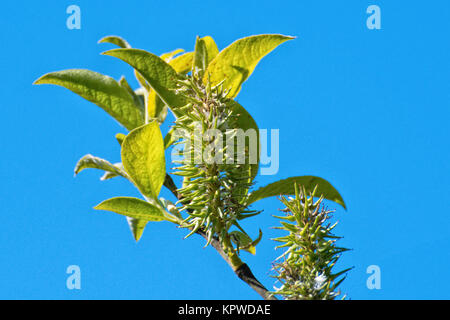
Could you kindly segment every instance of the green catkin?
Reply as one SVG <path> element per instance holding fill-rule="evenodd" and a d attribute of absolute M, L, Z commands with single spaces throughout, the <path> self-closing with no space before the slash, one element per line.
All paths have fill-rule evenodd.
<path fill-rule="evenodd" d="M 288 235 L 273 239 L 281 244 L 276 248 L 288 248 L 273 264 L 276 278 L 281 285 L 271 294 L 281 295 L 288 300 L 332 300 L 337 298 L 340 294 L 336 287 L 345 279 L 345 275 L 350 269 L 334 273 L 333 268 L 341 254 L 348 250 L 337 246 L 335 242 L 341 238 L 331 233 L 337 223 L 331 225 L 329 221 L 331 212 L 322 205 L 322 196 L 314 203 L 314 192 L 308 195 L 305 189 L 300 190 L 295 186 L 297 197 L 289 199 L 282 197 L 281 202 L 287 207 L 281 211 L 286 213 L 285 217 L 276 217 L 281 219 L 281 227 L 275 228 L 287 231 Z M 288 223 L 282 220 L 287 220 L 293 223 Z"/>
<path fill-rule="evenodd" d="M 176 111 L 180 114 L 175 122 L 173 129 L 179 132 L 184 130 L 185 134 L 179 142 L 185 147 L 183 154 L 192 156 L 183 158 L 175 169 L 174 174 L 185 177 L 183 187 L 178 190 L 181 200 L 182 207 L 189 215 L 181 226 L 192 229 L 188 236 L 193 234 L 201 228 L 207 233 L 207 246 L 215 235 L 222 242 L 227 237 L 229 229 L 235 225 L 241 213 L 254 214 L 258 212 L 248 210 L 246 204 L 246 197 L 251 184 L 245 171 L 245 166 L 229 161 L 230 153 L 232 158 L 237 159 L 238 151 L 227 153 L 225 137 L 227 132 L 238 127 L 236 123 L 237 116 L 233 114 L 229 106 L 231 101 L 227 99 L 221 84 L 213 87 L 208 83 L 204 84 L 195 73 L 187 80 L 179 81 L 178 93 L 184 95 L 190 103 Z M 205 150 L 210 150 L 211 161 L 206 161 L 203 157 Z M 205 138 L 205 134 L 212 130 L 219 132 L 222 136 L 211 135 Z M 223 147 L 219 148 L 210 148 L 218 145 Z"/>

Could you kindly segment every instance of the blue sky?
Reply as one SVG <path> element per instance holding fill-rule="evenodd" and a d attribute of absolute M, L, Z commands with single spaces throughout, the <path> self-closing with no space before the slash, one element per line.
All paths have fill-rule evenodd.
<path fill-rule="evenodd" d="M 2 131 L 0 174 L 1 223 L 0 228 L 0 299 L 259 299 L 257 295 L 235 276 L 212 248 L 203 249 L 204 241 L 199 236 L 183 240 L 185 232 L 168 223 L 151 223 L 137 245 L 132 238 L 123 216 L 92 210 L 93 205 L 114 196 L 138 196 L 137 191 L 124 180 L 99 181 L 100 172 L 88 171 L 73 179 L 73 166 L 81 156 L 90 153 L 116 162 L 120 160 L 119 147 L 113 135 L 125 131 L 99 108 L 64 89 L 52 86 L 31 86 L 32 82 L 44 73 L 70 68 L 87 68 L 119 78 L 122 74 L 133 80 L 130 68 L 120 60 L 98 54 L 112 46 L 95 44 L 102 36 L 113 34 L 122 36 L 134 46 L 159 54 L 178 48 L 193 50 L 195 36 L 212 35 L 221 49 L 238 38 L 254 34 L 275 33 L 297 36 L 296 40 L 284 44 L 262 61 L 239 95 L 238 100 L 254 117 L 260 128 L 280 129 L 280 170 L 277 176 L 258 176 L 258 186 L 289 176 L 312 174 L 326 178 L 338 188 L 348 205 L 348 212 L 338 207 L 335 216 L 341 222 L 335 232 L 345 237 L 340 244 L 353 249 L 341 258 L 340 267 L 354 266 L 341 288 L 351 299 L 450 299 L 448 278 L 450 220 L 448 216 L 450 71 L 448 31 L 450 27 L 450 3 L 443 1 L 345 1 L 345 5 L 334 1 L 235 1 L 220 2 L 188 1 L 131 1 L 50 1 L 4 2 L 0 14 L 0 28 L 2 84 L 0 94 L 3 115 L 0 119 Z M 256 206 L 265 212 L 244 225 L 255 236 L 260 227 L 265 234 L 255 256 L 243 255 L 255 274 L 269 288 L 273 287 L 269 266 L 276 255 L 272 238 L 280 233 L 270 228 L 278 223 L 272 216 L 282 205 L 274 198 L 260 201 Z M 68 30 L 66 8 L 72 4 L 80 5 L 82 16 L 81 30 Z M 66 268 L 70 265 L 81 266 L 82 290 L 68 290 Z M 368 30 L 366 8 L 372 4 L 380 5 L 382 30 Z M 381 270 L 381 290 L 369 290 L 366 285 L 369 265 L 378 265 Z"/>

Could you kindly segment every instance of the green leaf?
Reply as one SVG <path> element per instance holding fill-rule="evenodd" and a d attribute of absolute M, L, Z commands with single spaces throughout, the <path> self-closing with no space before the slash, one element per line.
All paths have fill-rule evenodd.
<path fill-rule="evenodd" d="M 238 249 L 243 250 L 244 250 L 254 255 L 256 254 L 256 246 L 260 241 L 262 238 L 262 232 L 263 231 L 259 230 L 259 235 L 257 239 L 253 241 L 245 232 L 237 231 L 230 232 L 231 239 L 236 245 Z"/>
<path fill-rule="evenodd" d="M 206 48 L 206 54 L 207 52 L 206 59 L 206 67 L 208 67 L 212 60 L 219 54 L 219 50 L 215 42 L 212 37 L 208 36 L 206 36 L 202 38 L 201 39 L 204 44 Z"/>
<path fill-rule="evenodd" d="M 148 223 L 148 221 L 139 219 L 129 218 L 131 217 L 126 217 L 129 227 L 136 242 L 139 241 L 142 236 L 143 232 L 145 228 Z"/>
<path fill-rule="evenodd" d="M 127 90 L 128 92 L 132 97 L 136 106 L 138 106 L 142 113 L 145 113 L 145 106 L 143 102 L 142 104 L 142 99 L 138 96 L 128 83 L 123 75 L 119 81 L 120 86 Z"/>
<path fill-rule="evenodd" d="M 115 80 L 110 77 L 89 70 L 77 69 L 70 69 L 46 74 L 34 82 L 34 84 L 52 84 L 64 87 L 81 96 L 87 100 L 96 104 L 108 113 L 126 128 L 130 130 L 142 125 L 144 122 L 144 115 L 139 107 L 135 103 L 133 97 L 129 94 L 128 90 L 123 87 Z"/>
<path fill-rule="evenodd" d="M 206 66 L 207 55 L 205 43 L 197 36 L 196 40 L 192 70 L 196 70 L 196 68 L 199 72 L 203 72 L 206 70 L 207 64 Z"/>
<path fill-rule="evenodd" d="M 109 43 L 114 44 L 122 48 L 131 48 L 130 44 L 124 39 L 118 36 L 106 36 L 98 41 L 98 43 Z"/>
<path fill-rule="evenodd" d="M 115 137 L 118 142 L 121 147 L 123 143 L 123 142 L 126 137 L 126 135 L 122 133 L 117 133 L 115 136 Z"/>
<path fill-rule="evenodd" d="M 260 156 L 259 135 L 259 129 L 257 123 L 244 107 L 237 102 L 231 99 L 229 106 L 236 118 L 237 119 L 236 124 L 237 128 L 231 128 L 234 129 L 241 129 L 245 131 L 249 130 L 253 130 L 256 132 L 257 140 L 256 150 L 257 160 L 255 164 L 249 164 L 246 160 L 246 169 L 249 174 L 249 182 L 253 181 L 257 174 L 258 173 Z M 246 147 L 250 150 L 252 146 L 250 146 L 246 138 Z"/>
<path fill-rule="evenodd" d="M 74 170 L 75 176 L 83 170 L 89 168 L 100 169 L 115 175 L 116 176 L 120 176 L 127 177 L 126 173 L 120 166 L 114 165 L 107 161 L 89 154 L 83 157 L 78 161 Z"/>
<path fill-rule="evenodd" d="M 106 171 L 102 177 L 100 179 L 101 181 L 105 181 L 119 176 L 118 174 L 114 173 L 115 172 Z M 123 163 L 115 163 L 114 166 L 123 171 L 124 172 L 125 172 L 124 168 L 122 164 Z"/>
<path fill-rule="evenodd" d="M 338 191 L 327 181 L 319 177 L 311 176 L 299 176 L 297 177 L 293 177 L 272 183 L 251 193 L 248 200 L 248 205 L 257 201 L 268 197 L 284 195 L 295 195 L 295 184 L 305 188 L 307 192 L 312 192 L 317 185 L 316 195 L 323 195 L 324 198 L 335 202 L 341 205 L 346 209 L 344 201 Z"/>
<path fill-rule="evenodd" d="M 134 75 L 141 87 L 142 88 L 138 88 L 135 92 L 138 96 L 144 97 L 147 92 L 151 90 L 151 88 L 147 82 L 144 78 L 138 71 L 134 69 Z M 138 90 L 140 91 L 138 95 Z M 141 90 L 138 89 L 143 89 L 143 91 Z M 144 101 L 146 100 L 144 99 L 143 99 Z"/>
<path fill-rule="evenodd" d="M 161 58 L 162 59 L 167 62 L 170 62 L 174 56 L 180 53 L 184 52 L 184 49 L 177 49 L 171 52 L 165 53 L 160 56 Z"/>
<path fill-rule="evenodd" d="M 159 97 L 154 90 L 150 89 L 147 98 L 147 107 L 149 119 L 157 119 L 160 124 L 164 122 L 167 115 L 167 107 L 163 101 Z M 165 62 L 170 63 L 174 56 L 185 51 L 182 49 L 177 49 L 171 52 L 163 54 L 160 56 Z M 136 74 L 139 75 L 139 73 Z"/>
<path fill-rule="evenodd" d="M 235 244 L 239 243 L 239 247 L 244 247 L 247 245 L 251 244 L 252 240 L 248 235 L 240 231 L 234 231 L 229 233 L 230 237 L 231 235 L 231 239 Z"/>
<path fill-rule="evenodd" d="M 260 60 L 282 43 L 293 38 L 293 37 L 275 34 L 267 34 L 248 37 L 237 40 L 218 54 L 209 65 L 205 76 L 205 80 L 209 73 L 211 84 L 215 85 L 224 80 L 224 89 L 231 89 L 228 96 L 229 98 L 233 98 L 239 93 L 242 83 L 249 77 Z"/>
<path fill-rule="evenodd" d="M 93 209 L 100 210 L 111 211 L 125 216 L 146 221 L 160 221 L 167 220 L 162 210 L 156 206 L 150 203 L 143 200 L 137 198 L 127 197 L 117 197 L 104 201 L 95 207 Z"/>
<path fill-rule="evenodd" d="M 196 68 L 201 71 L 201 75 L 203 75 L 209 64 L 213 59 L 219 52 L 218 48 L 211 36 L 209 36 L 202 38 L 197 37 L 193 62 L 193 66 L 192 71 Z"/>
<path fill-rule="evenodd" d="M 126 171 L 142 194 L 153 199 L 156 199 L 164 182 L 166 173 L 164 151 L 164 143 L 158 123 L 153 121 L 148 124 L 134 130 L 130 132 L 123 142 L 122 147 L 122 162 Z"/>
<path fill-rule="evenodd" d="M 122 215 L 126 216 L 129 226 L 136 241 L 139 241 L 146 225 L 148 221 L 160 221 L 167 220 L 164 215 L 163 211 L 159 208 L 145 201 L 136 198 L 124 197 L 117 197 L 105 201 L 93 208 L 99 210 L 111 211 Z"/>
<path fill-rule="evenodd" d="M 111 43 L 116 45 L 121 48 L 127 49 L 128 48 L 132 48 L 130 44 L 124 39 L 120 37 L 116 36 L 108 36 L 103 38 L 97 43 Z M 137 80 L 141 86 L 142 87 L 147 89 L 148 90 L 149 89 L 147 84 L 145 80 L 135 69 L 134 73 Z"/>
<path fill-rule="evenodd" d="M 159 123 L 163 123 L 167 115 L 167 108 L 165 104 L 156 93 L 154 90 L 151 90 L 148 95 L 147 98 L 147 107 L 149 119 L 157 119 Z"/>
<path fill-rule="evenodd" d="M 176 57 L 175 58 L 168 62 L 173 69 L 178 73 L 183 74 L 185 74 L 191 71 L 192 66 L 194 57 L 194 52 L 189 52 Z"/>
<path fill-rule="evenodd" d="M 179 95 L 177 95 L 171 90 L 176 88 L 178 76 L 176 71 L 167 63 L 159 57 L 146 51 L 137 49 L 114 49 L 103 53 L 105 55 L 116 57 L 124 61 L 130 65 L 140 73 L 165 104 L 172 108 L 182 107 L 185 103 L 185 100 Z"/>
<path fill-rule="evenodd" d="M 171 145 L 177 141 L 173 134 L 174 134 L 174 131 L 172 127 L 167 133 L 164 138 L 164 143 L 165 149 L 169 148 Z"/>

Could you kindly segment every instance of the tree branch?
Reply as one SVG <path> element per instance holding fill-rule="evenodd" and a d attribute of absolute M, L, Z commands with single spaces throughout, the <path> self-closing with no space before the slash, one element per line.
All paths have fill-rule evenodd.
<path fill-rule="evenodd" d="M 244 263 L 237 268 L 234 265 L 227 254 L 224 250 L 219 240 L 215 236 L 211 241 L 211 245 L 220 255 L 227 263 L 233 270 L 236 275 L 243 281 L 246 283 L 265 300 L 278 300 L 273 296 L 271 296 L 269 291 L 262 285 L 254 275 L 248 265 Z M 167 174 L 164 182 L 164 186 L 170 190 L 175 196 L 178 200 L 182 200 L 178 192 L 175 184 L 173 180 L 169 174 Z M 207 240 L 207 236 L 205 232 L 201 229 L 195 232 Z"/>

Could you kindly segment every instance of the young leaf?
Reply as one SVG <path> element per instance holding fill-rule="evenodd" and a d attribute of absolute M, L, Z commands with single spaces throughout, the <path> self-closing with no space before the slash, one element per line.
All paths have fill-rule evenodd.
<path fill-rule="evenodd" d="M 131 48 L 130 44 L 124 39 L 118 36 L 107 36 L 105 37 L 104 37 L 99 40 L 98 39 L 98 43 L 110 43 L 114 44 L 119 47 L 124 48 Z"/>
<path fill-rule="evenodd" d="M 218 54 L 209 65 L 205 76 L 205 80 L 209 73 L 211 84 L 213 85 L 217 84 L 224 80 L 224 89 L 232 89 L 227 97 L 233 98 L 239 93 L 241 85 L 251 74 L 260 60 L 283 42 L 293 39 L 293 37 L 275 34 L 267 34 L 248 37 L 238 40 L 233 43 Z"/>
<path fill-rule="evenodd" d="M 237 246 L 238 250 L 244 250 L 254 255 L 256 254 L 256 246 L 260 241 L 262 238 L 262 232 L 263 231 L 259 230 L 259 235 L 257 239 L 253 241 L 245 232 L 238 231 L 234 231 L 230 233 L 231 239 Z"/>
<path fill-rule="evenodd" d="M 219 50 L 215 42 L 212 37 L 208 36 L 204 36 L 206 37 L 201 38 L 205 46 L 207 55 L 206 56 L 206 67 L 208 67 L 212 60 L 219 54 Z"/>
<path fill-rule="evenodd" d="M 167 133 L 164 138 L 164 143 L 165 149 L 169 148 L 171 145 L 177 141 L 177 137 L 174 137 L 174 130 L 172 129 L 170 129 Z"/>
<path fill-rule="evenodd" d="M 130 44 L 124 39 L 118 36 L 106 36 L 98 41 L 98 43 L 109 43 L 117 45 L 118 47 L 125 48 L 131 48 Z"/>
<path fill-rule="evenodd" d="M 167 220 L 162 210 L 146 201 L 137 198 L 127 197 L 118 197 L 103 201 L 93 209 L 100 210 L 111 211 L 125 216 L 146 221 L 160 221 Z"/>
<path fill-rule="evenodd" d="M 107 171 L 106 171 L 102 177 L 100 179 L 101 181 L 105 181 L 116 177 L 119 176 L 119 175 L 113 172 Z M 122 164 L 123 163 L 115 163 L 114 166 L 118 168 L 124 172 L 125 172 L 124 168 Z"/>
<path fill-rule="evenodd" d="M 126 137 L 126 135 L 122 133 L 117 133 L 115 136 L 115 137 L 118 142 L 121 147 L 123 143 L 123 142 Z"/>
<path fill-rule="evenodd" d="M 196 40 L 192 70 L 199 70 L 200 72 L 205 71 L 207 66 L 206 63 L 207 56 L 205 43 L 197 36 Z"/>
<path fill-rule="evenodd" d="M 188 73 L 191 70 L 194 57 L 194 52 L 190 52 L 183 54 L 176 57 L 167 63 L 171 64 L 170 65 L 177 73 L 184 74 Z"/>
<path fill-rule="evenodd" d="M 174 56 L 180 53 L 184 52 L 184 49 L 177 49 L 171 52 L 165 53 L 160 56 L 161 58 L 162 59 L 167 62 L 170 62 Z"/>
<path fill-rule="evenodd" d="M 180 96 L 175 94 L 171 89 L 175 90 L 178 76 L 176 71 L 172 67 L 159 57 L 146 51 L 137 49 L 114 49 L 103 53 L 104 55 L 108 55 L 119 58 L 129 64 L 141 74 L 152 88 L 164 102 L 171 108 L 175 108 L 183 106 L 185 103 L 184 99 Z"/>
<path fill-rule="evenodd" d="M 129 94 L 128 90 L 123 87 L 116 81 L 110 77 L 89 70 L 77 69 L 70 69 L 46 74 L 34 82 L 34 84 L 52 84 L 64 87 L 81 96 L 87 100 L 96 104 L 108 113 L 126 128 L 130 130 L 140 126 L 144 123 L 144 115 L 139 107 L 135 103 L 133 97 Z"/>
<path fill-rule="evenodd" d="M 284 195 L 295 195 L 295 184 L 296 184 L 305 188 L 307 192 L 312 192 L 317 185 L 316 195 L 319 196 L 323 195 L 324 198 L 335 202 L 341 205 L 346 209 L 344 201 L 338 191 L 327 181 L 319 177 L 309 176 L 299 176 L 297 177 L 293 177 L 272 183 L 251 193 L 248 200 L 248 205 L 257 201 L 268 197 Z"/>
<path fill-rule="evenodd" d="M 157 121 L 153 121 L 148 124 L 134 130 L 130 132 L 123 142 L 121 154 L 122 156 L 122 162 L 126 171 L 143 195 L 156 200 L 164 181 L 166 173 L 164 151 L 164 143 Z"/>
<path fill-rule="evenodd" d="M 193 62 L 193 71 L 195 67 L 204 72 L 207 68 L 209 64 L 213 59 L 219 52 L 217 46 L 211 36 L 206 37 L 202 38 L 197 37 L 195 48 L 195 52 Z"/>
<path fill-rule="evenodd" d="M 83 157 L 78 161 L 74 170 L 75 175 L 76 175 L 83 170 L 89 168 L 93 168 L 103 170 L 109 173 L 114 174 L 114 176 L 120 176 L 127 177 L 126 172 L 120 166 L 114 165 L 107 161 L 103 159 L 88 154 Z"/>
<path fill-rule="evenodd" d="M 166 220 L 162 211 L 157 207 L 145 201 L 136 198 L 124 197 L 117 197 L 105 201 L 93 208 L 99 210 L 111 211 L 122 215 L 126 216 L 131 231 L 135 240 L 138 241 L 141 237 L 145 227 L 149 221 L 161 221 Z"/>
<path fill-rule="evenodd" d="M 139 241 L 147 224 L 148 224 L 148 221 L 139 219 L 129 218 L 131 217 L 126 217 L 130 230 L 132 233 L 133 237 L 137 243 Z"/>
<path fill-rule="evenodd" d="M 124 39 L 120 37 L 116 36 L 107 36 L 98 41 L 98 43 L 111 43 L 116 45 L 121 48 L 127 49 L 128 48 L 132 48 L 130 44 Z M 136 78 L 140 85 L 144 88 L 149 89 L 147 84 L 140 74 L 135 70 L 134 69 L 134 73 Z"/>
<path fill-rule="evenodd" d="M 231 240 L 236 244 L 238 248 L 242 249 L 243 248 L 251 245 L 252 241 L 252 239 L 246 234 L 240 231 L 234 231 L 229 233 Z"/>

